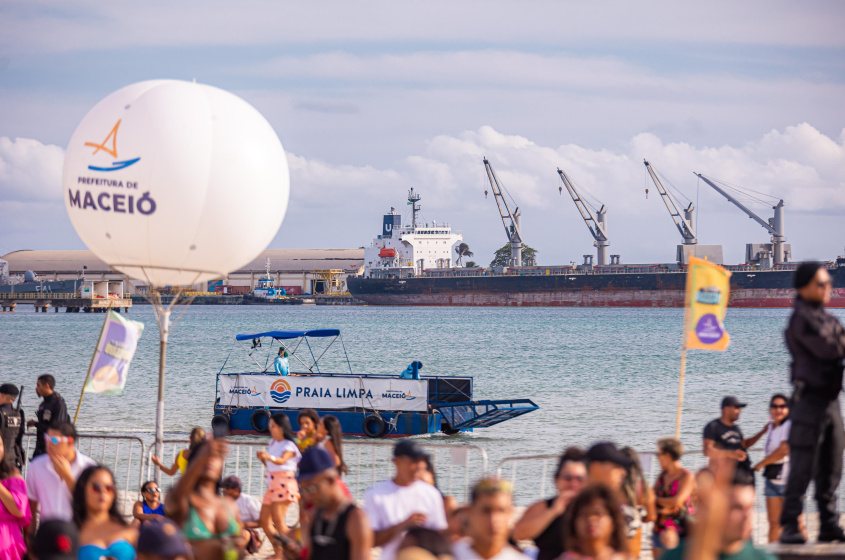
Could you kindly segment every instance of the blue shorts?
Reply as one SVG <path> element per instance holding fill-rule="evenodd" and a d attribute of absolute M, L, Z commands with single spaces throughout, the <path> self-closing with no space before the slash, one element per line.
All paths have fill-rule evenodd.
<path fill-rule="evenodd" d="M 777 497 L 782 498 L 785 496 L 786 483 L 778 484 L 771 480 L 765 478 L 764 496 L 768 498 L 773 498 Z"/>

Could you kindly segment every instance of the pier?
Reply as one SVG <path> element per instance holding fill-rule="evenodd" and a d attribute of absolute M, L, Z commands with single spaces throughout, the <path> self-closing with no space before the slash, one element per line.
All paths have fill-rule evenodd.
<path fill-rule="evenodd" d="M 36 312 L 40 311 L 46 313 L 49 308 L 53 308 L 57 313 L 61 307 L 67 312 L 103 313 L 110 309 L 120 312 L 121 308 L 127 313 L 132 306 L 132 299 L 123 297 L 119 298 L 104 298 L 82 297 L 76 293 L 5 293 L 0 295 L 0 312 L 14 312 L 18 304 L 34 305 Z"/>

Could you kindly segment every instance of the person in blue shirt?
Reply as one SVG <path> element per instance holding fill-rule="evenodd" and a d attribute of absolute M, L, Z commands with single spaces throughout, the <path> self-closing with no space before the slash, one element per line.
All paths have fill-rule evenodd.
<path fill-rule="evenodd" d="M 278 356 L 274 359 L 274 369 L 277 375 L 286 376 L 289 374 L 289 362 L 287 357 L 288 355 L 284 348 L 280 348 Z"/>

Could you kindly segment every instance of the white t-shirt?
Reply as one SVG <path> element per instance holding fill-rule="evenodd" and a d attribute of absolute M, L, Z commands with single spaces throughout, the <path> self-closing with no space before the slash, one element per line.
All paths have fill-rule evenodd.
<path fill-rule="evenodd" d="M 452 548 L 453 556 L 455 560 L 484 560 L 471 546 L 471 541 L 464 539 L 455 543 Z M 493 556 L 490 560 L 525 560 L 530 558 L 507 544 L 497 555 Z"/>
<path fill-rule="evenodd" d="M 290 440 L 284 439 L 280 441 L 272 439 L 268 447 L 268 453 L 273 456 L 279 458 L 283 456 L 285 452 L 294 452 L 294 456 L 284 463 L 280 465 L 267 460 L 266 465 L 269 472 L 290 471 L 295 472 L 301 459 L 301 454 L 296 444 Z"/>
<path fill-rule="evenodd" d="M 787 420 L 780 425 L 774 428 L 774 424 L 770 422 L 765 443 L 765 455 L 768 456 L 776 450 L 784 441 L 788 441 L 789 434 L 791 427 L 791 420 Z M 776 484 L 785 484 L 788 479 L 789 469 L 789 455 L 774 464 L 782 464 L 784 465 L 779 477 L 771 481 Z"/>
<path fill-rule="evenodd" d="M 50 457 L 45 453 L 32 460 L 28 467 L 26 479 L 27 492 L 29 499 L 39 502 L 40 516 L 42 520 L 57 519 L 71 521 L 73 517 L 72 510 L 72 496 L 65 483 L 56 472 Z M 75 459 L 70 465 L 71 473 L 76 480 L 87 467 L 98 464 L 97 462 L 77 451 Z"/>
<path fill-rule="evenodd" d="M 249 495 L 241 493 L 235 502 L 239 510 L 242 522 L 258 522 L 260 517 L 261 503 L 255 498 Z"/>
<path fill-rule="evenodd" d="M 427 516 L 423 527 L 436 530 L 443 530 L 447 528 L 447 524 L 442 495 L 435 487 L 422 481 L 416 481 L 408 486 L 399 486 L 390 479 L 378 483 L 365 492 L 363 508 L 369 519 L 373 530 L 383 530 L 405 522 L 413 513 L 422 513 Z M 381 560 L 393 560 L 404 534 L 400 534 L 382 547 Z"/>

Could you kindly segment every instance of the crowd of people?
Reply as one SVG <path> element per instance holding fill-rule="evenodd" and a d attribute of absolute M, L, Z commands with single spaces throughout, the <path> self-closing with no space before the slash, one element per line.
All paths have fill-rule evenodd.
<path fill-rule="evenodd" d="M 145 481 L 130 516 L 120 509 L 114 473 L 77 449 L 78 435 L 51 375 L 39 376 L 35 392 L 43 399 L 34 420 L 25 422 L 16 385 L 0 386 L 0 560 L 196 559 L 233 560 L 258 551 L 264 540 L 270 541 L 275 559 L 369 559 L 377 546 L 383 560 L 516 560 L 526 558 L 573 560 L 625 560 L 639 557 L 643 540 L 650 540 L 655 560 L 770 559 L 771 555 L 756 548 L 751 539 L 756 475 L 762 475 L 771 542 L 802 543 L 808 539 L 801 504 L 809 482 L 815 480 L 821 542 L 845 542 L 835 498 L 841 474 L 844 434 L 838 398 L 845 356 L 845 329 L 823 309 L 831 284 L 825 267 L 811 264 L 798 267 L 795 283 L 799 296 L 785 336 L 792 356 L 793 396 L 775 393 L 769 401 L 769 422 L 751 437 L 744 437 L 738 422 L 745 404 L 732 395 L 722 398 L 720 415 L 704 427 L 702 445 L 708 464 L 695 472 L 684 466 L 684 446 L 675 438 L 658 439 L 655 451 L 660 471 L 652 485 L 646 479 L 637 452 L 604 440 L 584 449 L 570 447 L 563 452 L 553 475 L 556 496 L 532 504 L 516 519 L 510 482 L 483 476 L 473 485 L 466 505 L 437 488 L 433 457 L 414 439 L 403 439 L 392 448 L 393 476 L 370 487 L 362 496 L 353 496 L 342 478 L 349 470 L 343 456 L 343 439 L 338 418 L 305 409 L 298 414 L 296 432 L 287 414 L 274 414 L 269 421 L 270 443 L 256 454 L 267 470 L 266 492 L 259 498 L 244 494 L 238 477 L 222 477 L 229 442 L 194 428 L 188 445 L 170 467 L 154 456 L 152 462 L 164 473 L 179 475 L 164 497 L 156 481 Z M 24 455 L 20 439 L 25 426 L 36 427 L 36 446 L 23 478 Z M 762 459 L 755 464 L 750 461 L 749 450 L 765 436 Z M 288 509 L 298 504 L 298 520 L 289 526 Z"/>

